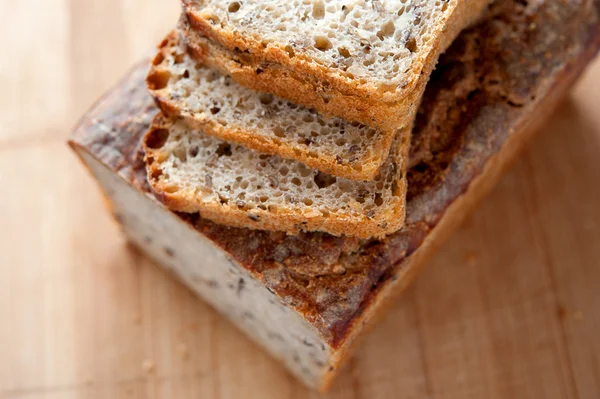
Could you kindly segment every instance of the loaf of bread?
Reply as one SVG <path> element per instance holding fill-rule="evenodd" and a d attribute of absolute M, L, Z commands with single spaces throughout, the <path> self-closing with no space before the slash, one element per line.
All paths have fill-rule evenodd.
<path fill-rule="evenodd" d="M 317 231 L 362 238 L 382 237 L 398 230 L 404 224 L 405 210 L 406 180 L 405 176 L 407 153 L 400 154 L 408 145 L 396 145 L 387 162 L 373 181 L 359 182 L 332 176 L 309 168 L 298 162 L 256 152 L 240 145 L 233 144 L 207 135 L 197 129 L 191 129 L 180 119 L 168 118 L 159 114 L 145 136 L 144 143 L 149 183 L 157 197 L 172 210 L 189 213 L 200 213 L 203 217 L 224 225 L 278 231 L 294 234 L 304 231 Z"/>
<path fill-rule="evenodd" d="M 280 233 L 220 226 L 195 214 L 178 214 L 161 205 L 151 193 L 146 177 L 142 139 L 157 112 L 145 89 L 146 60 L 84 117 L 69 143 L 91 171 L 111 203 L 111 209 L 129 239 L 226 316 L 310 387 L 325 390 L 360 338 L 389 301 L 405 287 L 425 261 L 473 207 L 477 200 L 492 187 L 502 170 L 556 105 L 600 47 L 600 2 L 592 0 L 522 2 L 518 0 L 497 0 L 488 17 L 477 27 L 464 33 L 441 59 L 424 96 L 414 130 L 408 177 L 407 221 L 402 230 L 381 240 L 360 240 L 315 233 L 290 236 Z"/>
<path fill-rule="evenodd" d="M 411 123 L 425 86 L 441 52 L 448 46 L 460 31 L 478 18 L 488 5 L 489 0 L 396 0 L 392 1 L 368 0 L 299 0 L 277 1 L 235 0 L 222 1 L 210 0 L 182 0 L 188 23 L 199 35 L 199 41 L 189 40 L 206 50 L 205 62 L 231 76 L 237 82 L 259 91 L 265 91 L 317 110 L 323 114 L 332 115 L 382 129 L 387 135 L 394 135 L 398 128 L 406 127 Z M 216 45 L 209 49 L 208 42 Z"/>
<path fill-rule="evenodd" d="M 210 68 L 203 66 L 205 52 L 197 47 L 187 48 L 180 40 L 177 32 L 172 32 L 160 45 L 148 75 L 147 82 L 151 93 L 165 115 L 183 117 L 188 124 L 210 135 L 262 152 L 300 161 L 310 167 L 332 175 L 358 180 L 372 180 L 379 173 L 379 169 L 387 158 L 393 136 L 383 134 L 378 130 L 356 123 L 349 123 L 343 119 L 324 117 L 311 110 L 265 93 L 256 92 L 240 85 Z M 407 152 L 408 142 L 408 138 L 403 144 L 402 152 Z M 402 137 L 407 137 L 409 132 L 405 131 Z"/>

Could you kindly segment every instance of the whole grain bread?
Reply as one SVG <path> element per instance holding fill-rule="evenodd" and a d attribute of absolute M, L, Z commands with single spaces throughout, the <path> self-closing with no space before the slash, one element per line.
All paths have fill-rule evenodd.
<path fill-rule="evenodd" d="M 147 94 L 144 82 L 148 63 L 146 59 L 82 119 L 69 143 L 91 171 L 111 203 L 111 209 L 128 239 L 172 273 L 265 349 L 308 386 L 325 391 L 354 348 L 385 308 L 385 304 L 402 292 L 419 269 L 468 213 L 530 136 L 533 129 L 546 117 L 600 48 L 600 2 L 596 0 L 553 1 L 497 0 L 488 18 L 476 28 L 464 33 L 442 58 L 427 89 L 413 135 L 406 223 L 402 230 L 381 240 L 360 240 L 313 233 L 291 236 L 280 233 L 225 227 L 194 215 L 173 213 L 155 201 L 147 182 L 141 139 L 158 111 Z M 276 322 L 269 316 L 286 311 L 297 318 Z M 258 308 L 249 298 L 265 294 L 265 308 Z M 219 279 L 204 274 L 219 269 Z"/>
<path fill-rule="evenodd" d="M 189 128 L 181 118 L 167 118 L 159 114 L 144 139 L 149 183 L 158 198 L 172 210 L 189 213 L 199 213 L 204 217 L 224 225 L 279 231 L 296 234 L 302 231 L 320 231 L 332 234 L 363 238 L 382 237 L 401 228 L 404 221 L 406 185 L 405 174 L 407 153 L 400 154 L 408 147 L 395 145 L 389 158 L 373 181 L 360 182 L 332 176 L 310 168 L 299 162 L 256 152 L 240 145 L 232 144 Z"/>
<path fill-rule="evenodd" d="M 382 129 L 388 135 L 393 135 L 400 128 L 408 126 L 411 122 L 426 84 L 439 56 L 455 38 L 461 30 L 476 20 L 487 7 L 489 0 L 404 0 L 400 1 L 336 0 L 245 1 L 182 0 L 188 24 L 199 36 L 187 35 L 190 44 L 205 51 L 205 62 L 231 76 L 234 80 L 255 90 L 269 92 L 296 103 L 311 107 L 326 115 L 333 115 Z"/>
<path fill-rule="evenodd" d="M 180 35 L 174 31 L 160 44 L 158 52 L 153 61 L 147 79 L 149 89 L 165 114 L 184 117 L 189 125 L 200 129 L 207 134 L 266 153 L 279 155 L 288 159 L 294 159 L 328 174 L 358 180 L 373 180 L 388 155 L 393 135 L 387 135 L 378 130 L 356 123 L 350 123 L 340 118 L 330 118 L 319 115 L 313 110 L 289 102 L 266 93 L 257 93 L 232 81 L 230 77 L 222 76 L 216 71 L 202 65 L 204 52 L 190 50 L 180 40 Z M 408 146 L 408 137 L 402 142 Z"/>

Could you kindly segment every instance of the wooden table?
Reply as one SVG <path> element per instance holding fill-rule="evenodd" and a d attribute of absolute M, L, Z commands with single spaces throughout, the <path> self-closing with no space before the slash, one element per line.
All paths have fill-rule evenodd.
<path fill-rule="evenodd" d="M 0 398 L 316 398 L 203 302 L 127 246 L 105 209 L 98 189 L 64 143 L 70 128 L 85 109 L 174 25 L 179 11 L 177 0 L 0 0 L 4 19 L 0 27 L 4 47 L 0 67 L 0 185 L 3 191 L 0 207 Z M 600 111 L 600 63 L 596 63 L 543 131 L 487 199 L 457 233 L 370 336 L 329 395 L 333 398 L 600 398 Z"/>

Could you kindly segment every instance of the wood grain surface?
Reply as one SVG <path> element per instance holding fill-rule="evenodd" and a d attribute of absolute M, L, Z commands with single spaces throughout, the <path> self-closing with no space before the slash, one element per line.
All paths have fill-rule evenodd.
<path fill-rule="evenodd" d="M 0 208 L 0 399 L 125 398 L 316 398 L 203 302 L 129 247 L 106 211 L 98 189 L 64 143 L 70 128 L 84 111 L 177 22 L 178 0 L 0 0 L 3 18 L 0 30 L 4 48 L 0 63 L 0 183 L 3 191 Z M 600 111 L 600 63 L 596 63 L 499 185 L 441 251 L 366 341 L 327 398 L 586 398 L 600 399 Z"/>

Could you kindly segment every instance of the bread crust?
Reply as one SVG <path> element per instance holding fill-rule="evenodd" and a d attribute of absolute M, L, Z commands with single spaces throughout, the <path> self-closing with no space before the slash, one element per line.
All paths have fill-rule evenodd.
<path fill-rule="evenodd" d="M 337 371 L 350 359 L 365 334 L 365 327 L 372 328 L 404 290 L 416 277 L 421 269 L 460 225 L 477 205 L 493 188 L 504 172 L 532 139 L 568 92 L 579 75 L 575 70 L 564 72 L 554 88 L 534 106 L 536 110 L 529 118 L 521 120 L 514 133 L 510 135 L 499 151 L 487 161 L 481 173 L 472 180 L 467 190 L 450 204 L 436 225 L 429 233 L 417 250 L 401 264 L 395 266 L 393 275 L 380 284 L 376 291 L 370 294 L 372 299 L 358 317 L 353 319 L 341 346 L 335 353 L 334 367 Z M 323 393 L 329 389 L 335 375 L 326 375 L 319 389 Z"/>
<path fill-rule="evenodd" d="M 262 74 L 241 73 L 234 65 L 219 63 L 218 57 L 208 57 L 207 61 L 214 67 L 220 67 L 240 83 L 256 90 L 264 90 L 296 103 L 313 108 L 326 115 L 332 115 L 378 128 L 386 132 L 393 132 L 402 127 L 408 126 L 412 121 L 427 81 L 440 55 L 463 29 L 478 19 L 486 8 L 490 0 L 475 0 L 469 1 L 449 0 L 448 5 L 448 17 L 443 23 L 433 28 L 431 34 L 433 38 L 414 61 L 406 84 L 393 91 L 383 91 L 371 84 L 364 84 L 351 77 L 342 74 L 340 70 L 319 64 L 305 54 L 298 53 L 291 56 L 284 46 L 275 42 L 265 44 L 234 30 L 229 30 L 217 23 L 213 23 L 205 13 L 197 7 L 197 2 L 190 0 L 182 0 L 188 25 L 200 35 L 218 44 L 228 51 L 236 50 L 247 54 L 254 60 L 254 64 L 262 63 L 264 71 L 275 65 L 305 78 L 299 79 L 290 78 L 275 85 Z"/>
<path fill-rule="evenodd" d="M 275 154 L 284 158 L 297 160 L 310 167 L 331 175 L 359 181 L 373 180 L 388 157 L 392 142 L 398 131 L 386 132 L 379 130 L 377 139 L 372 147 L 358 153 L 356 157 L 349 159 L 343 159 L 334 153 L 321 150 L 317 151 L 308 146 L 294 144 L 257 134 L 241 126 L 223 125 L 216 123 L 215 119 L 185 110 L 177 99 L 173 99 L 168 86 L 158 88 L 153 81 L 166 72 L 161 63 L 175 47 L 180 45 L 180 33 L 173 30 L 161 43 L 150 67 L 147 80 L 150 92 L 164 114 L 176 117 L 183 117 L 190 126 L 201 130 L 207 134 L 268 154 Z M 201 43 L 190 38 L 187 44 L 189 53 L 197 62 L 208 65 L 224 73 L 235 68 L 235 66 L 226 67 L 222 65 L 238 64 L 226 54 L 219 54 L 208 49 L 209 43 Z M 265 86 L 255 87 L 257 91 L 268 92 L 268 87 L 280 84 L 294 86 L 293 78 L 288 78 L 286 73 L 279 73 L 276 68 L 268 68 L 264 73 L 265 79 L 261 79 Z M 400 128 L 402 143 L 408 147 L 410 130 Z M 296 84 L 297 91 L 312 92 L 313 88 Z M 235 73 L 243 80 L 243 75 L 250 72 L 246 67 Z M 214 63 L 208 61 L 209 56 L 213 58 Z M 188 36 L 182 32 L 181 36 Z"/>

